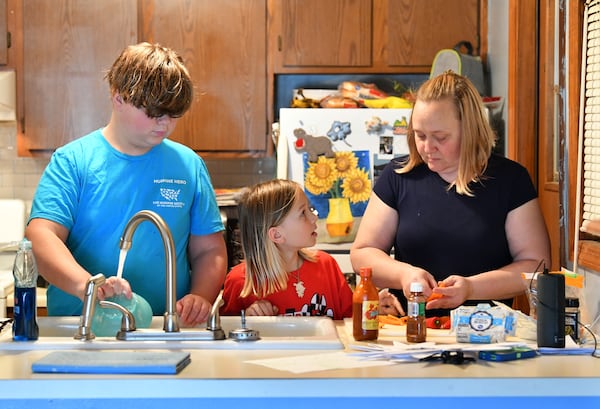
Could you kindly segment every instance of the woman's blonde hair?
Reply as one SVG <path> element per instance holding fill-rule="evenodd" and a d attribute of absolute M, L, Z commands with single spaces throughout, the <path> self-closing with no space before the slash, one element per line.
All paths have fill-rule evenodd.
<path fill-rule="evenodd" d="M 487 166 L 496 138 L 494 132 L 489 124 L 481 98 L 477 90 L 467 78 L 450 71 L 447 71 L 424 82 L 416 92 L 415 101 L 430 102 L 444 100 L 451 100 L 454 104 L 460 125 L 461 132 L 460 153 L 457 176 L 456 180 L 448 186 L 448 190 L 455 186 L 457 193 L 469 196 L 473 196 L 472 190 L 469 185 L 472 182 L 479 182 Z M 424 162 L 417 150 L 411 116 L 408 128 L 408 136 L 409 157 L 403 168 L 395 170 L 399 173 L 406 173 Z"/>
<path fill-rule="evenodd" d="M 252 294 L 260 298 L 287 288 L 288 275 L 285 262 L 276 244 L 269 237 L 269 229 L 280 225 L 289 213 L 302 190 L 299 184 L 289 180 L 276 179 L 257 184 L 242 194 L 238 206 L 240 231 L 242 246 L 245 255 L 246 269 L 245 283 L 240 296 L 245 297 Z M 314 261 L 314 253 L 302 248 L 298 253 L 302 259 Z"/>
<path fill-rule="evenodd" d="M 120 95 L 126 103 L 132 104 L 134 107 L 144 109 L 147 115 L 152 118 L 156 118 L 166 115 L 176 118 L 181 116 L 190 108 L 193 97 L 193 85 L 188 70 L 184 65 L 182 59 L 175 51 L 157 44 L 152 44 L 144 42 L 126 47 L 115 61 L 105 77 L 108 81 L 111 93 Z"/>

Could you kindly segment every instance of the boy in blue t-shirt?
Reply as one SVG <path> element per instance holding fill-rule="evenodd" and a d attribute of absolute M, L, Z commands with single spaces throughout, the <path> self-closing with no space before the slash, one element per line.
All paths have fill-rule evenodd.
<path fill-rule="evenodd" d="M 151 210 L 163 218 L 171 231 L 176 249 L 177 293 L 177 311 L 183 325 L 193 325 L 206 321 L 211 306 L 223 285 L 227 266 L 226 248 L 222 234 L 223 226 L 208 172 L 202 159 L 188 147 L 167 139 L 173 131 L 178 120 L 190 107 L 193 94 L 193 84 L 181 58 L 174 51 L 156 44 L 142 43 L 125 48 L 106 75 L 110 87 L 112 114 L 107 125 L 56 150 L 42 176 L 35 195 L 26 234 L 31 241 L 40 273 L 50 284 L 47 294 L 48 315 L 80 315 L 86 282 L 92 274 L 103 273 L 108 279 L 100 288 L 97 296 L 101 299 L 120 294 L 131 297 L 132 290 L 150 302 L 154 315 L 162 315 L 166 309 L 165 252 L 158 229 L 151 223 L 141 223 L 135 232 L 123 268 L 123 279 L 117 278 L 120 250 L 120 238 L 129 219 L 140 210 Z"/>

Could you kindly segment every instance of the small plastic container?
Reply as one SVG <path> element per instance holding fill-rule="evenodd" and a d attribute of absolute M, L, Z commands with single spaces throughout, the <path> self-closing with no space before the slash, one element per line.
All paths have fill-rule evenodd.
<path fill-rule="evenodd" d="M 570 335 L 575 342 L 579 342 L 579 318 L 580 314 L 579 309 L 579 298 L 565 298 L 565 336 Z"/>

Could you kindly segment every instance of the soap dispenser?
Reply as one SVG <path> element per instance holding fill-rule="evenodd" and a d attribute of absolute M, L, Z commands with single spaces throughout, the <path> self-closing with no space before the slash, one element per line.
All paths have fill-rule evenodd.
<path fill-rule="evenodd" d="M 13 332 L 13 340 L 18 341 L 24 341 L 37 340 L 39 335 L 39 331 L 36 318 L 37 316 L 37 307 L 36 292 L 38 273 L 37 267 L 32 249 L 32 243 L 28 240 L 25 237 L 19 244 L 13 268 L 14 284 L 14 299 L 13 322 L 12 330 Z"/>

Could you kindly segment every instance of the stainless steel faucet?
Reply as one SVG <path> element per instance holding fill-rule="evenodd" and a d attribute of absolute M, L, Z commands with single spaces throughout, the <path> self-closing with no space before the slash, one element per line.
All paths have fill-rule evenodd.
<path fill-rule="evenodd" d="M 169 228 L 165 221 L 157 213 L 147 210 L 143 210 L 136 213 L 127 223 L 120 241 L 120 246 L 121 250 L 130 250 L 132 243 L 132 237 L 136 229 L 140 223 L 146 220 L 154 224 L 159 231 L 163 242 L 166 264 L 166 302 L 163 328 L 165 332 L 179 332 L 180 328 L 176 308 L 176 255 L 174 241 Z"/>
<path fill-rule="evenodd" d="M 93 340 L 95 337 L 91 329 L 92 320 L 94 315 L 97 295 L 98 288 L 106 281 L 105 276 L 100 273 L 93 276 L 88 279 L 86 286 L 83 303 L 82 313 L 80 317 L 80 322 L 77 333 L 75 334 L 74 338 L 80 340 Z"/>

